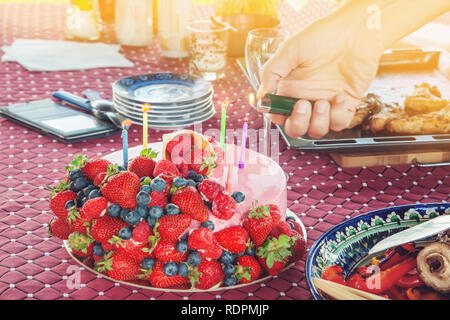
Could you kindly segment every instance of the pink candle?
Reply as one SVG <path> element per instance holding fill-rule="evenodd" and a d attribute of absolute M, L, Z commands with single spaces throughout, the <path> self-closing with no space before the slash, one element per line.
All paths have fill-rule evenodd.
<path fill-rule="evenodd" d="M 241 146 L 241 150 L 239 164 L 239 168 L 242 169 L 245 167 L 245 155 L 246 143 L 248 132 L 248 119 L 247 117 L 243 120 L 245 121 L 243 127 L 242 137 Z"/>

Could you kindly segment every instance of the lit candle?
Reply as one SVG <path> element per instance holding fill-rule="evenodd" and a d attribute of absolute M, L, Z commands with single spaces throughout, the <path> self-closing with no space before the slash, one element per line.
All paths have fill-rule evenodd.
<path fill-rule="evenodd" d="M 149 104 L 145 104 L 142 106 L 143 118 L 143 150 L 147 150 L 148 146 L 148 111 L 150 110 L 150 106 Z"/>
<path fill-rule="evenodd" d="M 243 131 L 242 133 L 241 150 L 239 164 L 239 168 L 242 169 L 244 168 L 245 164 L 245 155 L 246 143 L 248 132 L 248 119 L 246 116 L 244 119 Z"/>
<path fill-rule="evenodd" d="M 123 167 L 124 167 L 126 171 L 128 167 L 128 130 L 130 127 L 132 123 L 131 120 L 127 119 L 122 122 L 122 135 L 121 135 L 123 142 Z"/>
<path fill-rule="evenodd" d="M 229 104 L 228 100 L 226 99 L 222 102 L 222 106 L 221 125 L 221 135 L 220 144 L 223 151 L 225 151 L 225 143 L 226 125 L 226 110 Z"/>

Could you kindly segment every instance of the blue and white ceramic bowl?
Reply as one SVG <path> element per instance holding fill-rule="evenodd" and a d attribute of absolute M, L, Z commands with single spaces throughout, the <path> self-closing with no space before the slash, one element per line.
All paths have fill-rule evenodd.
<path fill-rule="evenodd" d="M 450 214 L 450 203 L 433 204 L 416 204 L 393 207 L 376 210 L 350 219 L 330 229 L 319 238 L 312 247 L 308 256 L 305 269 L 307 282 L 309 286 L 311 293 L 315 299 L 324 299 L 317 290 L 313 283 L 313 278 L 320 278 L 325 268 L 331 265 L 337 264 L 342 266 L 345 272 L 345 268 L 350 268 L 358 261 L 365 256 L 374 245 L 385 238 L 391 235 L 444 214 Z"/>

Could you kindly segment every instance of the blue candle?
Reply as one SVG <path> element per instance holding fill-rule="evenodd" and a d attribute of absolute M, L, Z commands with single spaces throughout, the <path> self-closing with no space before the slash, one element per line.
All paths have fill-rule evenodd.
<path fill-rule="evenodd" d="M 131 124 L 131 120 L 127 119 L 123 121 L 122 126 L 122 135 L 121 135 L 123 142 L 123 167 L 124 167 L 126 171 L 128 167 L 128 129 L 130 128 Z"/>

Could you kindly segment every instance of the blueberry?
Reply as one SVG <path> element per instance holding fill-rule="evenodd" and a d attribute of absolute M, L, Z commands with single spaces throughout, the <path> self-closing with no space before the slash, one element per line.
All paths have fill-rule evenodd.
<path fill-rule="evenodd" d="M 178 272 L 178 266 L 176 263 L 172 262 L 167 262 L 163 267 L 163 271 L 166 276 L 171 277 L 177 274 Z"/>
<path fill-rule="evenodd" d="M 136 212 L 144 219 L 146 219 L 147 218 L 149 214 L 149 210 L 147 206 L 145 205 L 138 205 L 135 209 Z"/>
<path fill-rule="evenodd" d="M 180 213 L 179 207 L 176 205 L 172 203 L 168 203 L 165 208 L 166 214 L 171 215 L 175 215 Z"/>
<path fill-rule="evenodd" d="M 141 264 L 144 269 L 149 269 L 153 268 L 155 264 L 155 260 L 152 258 L 147 257 L 142 260 L 142 264 Z"/>
<path fill-rule="evenodd" d="M 147 223 L 148 221 L 149 226 L 153 228 L 155 226 L 157 219 L 154 218 L 149 215 L 147 218 Z"/>
<path fill-rule="evenodd" d="M 226 276 L 223 282 L 223 285 L 226 286 L 232 286 L 237 284 L 237 278 L 234 276 L 228 276 L 227 278 Z"/>
<path fill-rule="evenodd" d="M 154 206 L 149 209 L 149 216 L 155 219 L 158 219 L 163 216 L 163 209 L 159 206 Z"/>
<path fill-rule="evenodd" d="M 93 254 L 97 256 L 103 256 L 104 252 L 104 250 L 101 244 L 102 243 L 96 243 L 93 248 Z"/>
<path fill-rule="evenodd" d="M 125 217 L 124 221 L 130 225 L 133 226 L 137 225 L 141 219 L 141 217 L 138 212 L 134 211 L 131 211 L 125 215 Z"/>
<path fill-rule="evenodd" d="M 230 276 L 235 274 L 236 270 L 235 266 L 232 264 L 224 264 L 222 268 L 225 275 L 226 276 Z"/>
<path fill-rule="evenodd" d="M 176 248 L 178 252 L 183 253 L 187 251 L 188 249 L 188 242 L 183 240 L 182 240 L 177 243 Z"/>
<path fill-rule="evenodd" d="M 150 185 L 143 185 L 140 187 L 140 191 L 143 192 L 149 193 L 151 192 L 151 188 Z"/>
<path fill-rule="evenodd" d="M 108 209 L 108 215 L 112 217 L 118 217 L 121 211 L 121 209 L 120 205 L 116 204 L 112 204 Z"/>
<path fill-rule="evenodd" d="M 290 225 L 291 229 L 295 230 L 295 225 L 291 222 L 293 221 L 291 221 L 286 222 Z"/>
<path fill-rule="evenodd" d="M 186 186 L 189 186 L 196 187 L 196 182 L 194 180 L 190 179 L 186 180 Z"/>
<path fill-rule="evenodd" d="M 204 180 L 204 176 L 200 175 L 198 175 L 193 179 L 196 183 L 200 183 Z"/>
<path fill-rule="evenodd" d="M 119 230 L 118 235 L 121 239 L 126 240 L 130 239 L 132 235 L 132 229 L 129 227 L 124 227 Z"/>
<path fill-rule="evenodd" d="M 88 198 L 89 196 L 89 200 L 90 199 L 101 197 L 103 196 L 99 190 L 97 189 L 95 189 L 90 192 Z"/>
<path fill-rule="evenodd" d="M 83 189 L 83 192 L 85 196 L 89 196 L 90 192 L 95 189 L 98 189 L 93 185 L 91 184 L 89 185 Z"/>
<path fill-rule="evenodd" d="M 187 263 L 192 266 L 198 266 L 200 264 L 201 260 L 201 256 L 196 252 L 194 251 L 190 253 L 187 259 Z"/>
<path fill-rule="evenodd" d="M 148 205 L 150 203 L 151 199 L 150 194 L 144 191 L 141 191 L 137 194 L 136 199 L 137 203 L 141 205 Z"/>
<path fill-rule="evenodd" d="M 235 260 L 235 255 L 227 251 L 223 250 L 222 254 L 220 258 L 220 261 L 225 264 L 233 264 Z"/>
<path fill-rule="evenodd" d="M 74 169 L 70 171 L 68 177 L 70 181 L 74 181 L 78 178 L 84 176 L 82 170 L 80 169 Z"/>
<path fill-rule="evenodd" d="M 188 276 L 189 270 L 189 268 L 187 264 L 183 262 L 182 262 L 178 264 L 178 275 L 182 277 L 184 277 Z"/>
<path fill-rule="evenodd" d="M 212 231 L 214 231 L 215 227 L 212 221 L 208 220 L 206 221 L 201 223 L 201 227 L 205 227 L 211 230 Z"/>
<path fill-rule="evenodd" d="M 164 191 L 166 187 L 166 183 L 163 179 L 159 178 L 156 178 L 151 181 L 150 185 L 153 191 Z"/>
<path fill-rule="evenodd" d="M 126 215 L 131 211 L 128 209 L 122 208 L 120 212 L 120 218 L 125 221 L 125 219 Z"/>
<path fill-rule="evenodd" d="M 81 204 L 81 207 L 90 199 L 86 196 L 81 200 L 80 206 Z"/>
<path fill-rule="evenodd" d="M 189 170 L 187 175 L 187 179 L 189 179 L 194 180 L 196 178 L 197 174 L 194 170 Z"/>
<path fill-rule="evenodd" d="M 173 180 L 173 184 L 176 188 L 180 188 L 186 186 L 186 180 L 182 177 L 175 177 Z"/>
<path fill-rule="evenodd" d="M 78 177 L 74 182 L 74 186 L 73 186 L 77 192 L 83 189 L 89 185 L 89 181 L 84 177 Z"/>
<path fill-rule="evenodd" d="M 238 191 L 235 192 L 231 195 L 233 199 L 237 202 L 235 203 L 241 203 L 245 200 L 245 196 L 242 192 Z"/>
<path fill-rule="evenodd" d="M 254 256 L 256 252 L 256 247 L 252 245 L 253 246 L 247 247 L 247 248 L 244 252 L 245 256 L 246 255 Z"/>
<path fill-rule="evenodd" d="M 75 206 L 75 202 L 74 200 L 70 200 L 65 203 L 65 208 L 68 209 Z"/>

